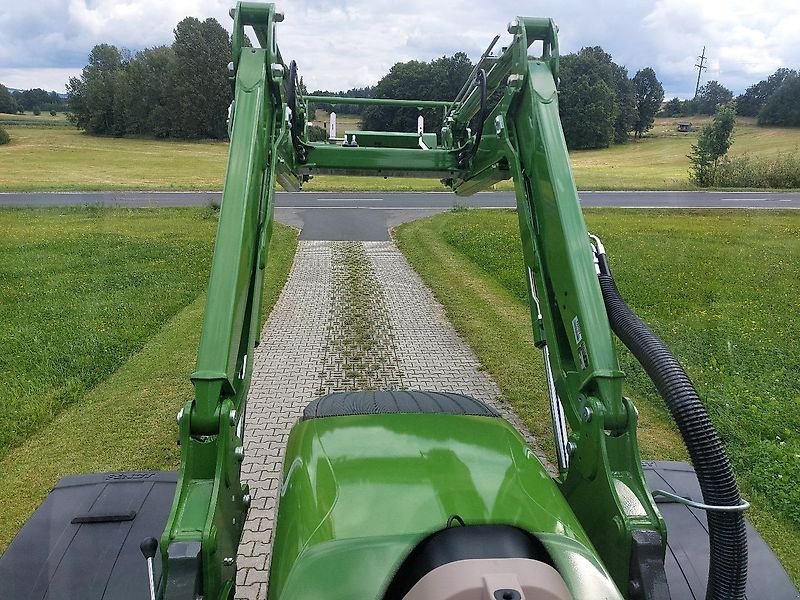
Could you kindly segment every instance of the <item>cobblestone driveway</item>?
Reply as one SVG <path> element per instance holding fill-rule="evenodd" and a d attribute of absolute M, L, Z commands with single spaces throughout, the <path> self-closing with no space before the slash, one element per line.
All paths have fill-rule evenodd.
<path fill-rule="evenodd" d="M 524 431 L 516 417 L 499 402 L 499 388 L 481 368 L 476 357 L 456 333 L 441 307 L 392 242 L 346 242 L 300 241 L 291 275 L 262 333 L 261 343 L 256 350 L 252 385 L 249 393 L 243 476 L 250 486 L 252 502 L 239 550 L 236 598 L 265 599 L 284 448 L 292 425 L 297 421 L 307 403 L 322 393 L 360 389 L 423 389 L 464 393 L 480 399 L 495 407 L 521 430 L 535 449 L 534 441 Z"/>

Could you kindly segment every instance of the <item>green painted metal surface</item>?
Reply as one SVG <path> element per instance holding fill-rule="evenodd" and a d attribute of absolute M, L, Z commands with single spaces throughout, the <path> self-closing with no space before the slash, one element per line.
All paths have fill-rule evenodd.
<path fill-rule="evenodd" d="M 269 598 L 320 600 L 359 598 L 380 598 L 403 559 L 424 536 L 444 528 L 450 516 L 459 515 L 468 524 L 511 524 L 536 533 L 544 543 L 575 597 L 618 598 L 620 596 L 582 528 L 548 473 L 512 426 L 501 418 L 428 414 L 392 414 L 324 418 L 305 421 L 293 427 L 287 447 L 270 579 Z"/>
<path fill-rule="evenodd" d="M 276 45 L 276 24 L 283 20 L 271 4 L 240 2 L 233 14 L 234 103 L 232 109 L 230 154 L 194 383 L 196 397 L 187 403 L 180 418 L 181 478 L 161 546 L 165 570 L 158 596 L 170 599 L 227 599 L 234 585 L 236 551 L 247 509 L 247 488 L 241 484 L 240 464 L 243 428 L 272 215 L 274 183 L 296 190 L 308 177 L 322 173 L 365 175 L 440 177 L 456 194 L 469 195 L 508 177 L 514 178 L 526 270 L 531 286 L 531 314 L 536 346 L 547 348 L 555 386 L 570 427 L 571 457 L 556 479 L 549 477 L 507 425 L 491 426 L 464 417 L 428 417 L 422 422 L 380 416 L 300 425 L 292 435 L 278 529 L 279 549 L 273 562 L 273 597 L 314 597 L 356 583 L 337 555 L 360 565 L 364 588 L 357 597 L 373 597 L 403 553 L 423 534 L 442 525 L 450 509 L 473 521 L 516 523 L 536 532 L 560 556 L 581 555 L 581 561 L 562 561 L 562 574 L 579 593 L 579 575 L 592 571 L 603 586 L 607 572 L 625 597 L 631 582 L 631 540 L 634 530 L 654 530 L 665 540 L 665 527 L 644 482 L 636 443 L 636 410 L 622 395 L 622 380 L 559 120 L 557 103 L 558 47 L 555 24 L 549 19 L 516 18 L 510 26 L 513 41 L 498 56 L 488 56 L 477 66 L 485 72 L 486 95 L 474 79 L 454 101 L 431 103 L 445 111 L 444 126 L 433 149 L 310 144 L 305 137 L 310 101 L 428 107 L 426 101 L 303 97 Z M 245 46 L 244 26 L 252 26 L 260 49 Z M 542 41 L 542 56 L 528 56 L 533 42 Z M 354 523 L 370 523 L 367 535 L 357 536 Z M 484 114 L 481 137 L 473 119 Z M 407 514 L 406 504 L 419 509 Z"/>

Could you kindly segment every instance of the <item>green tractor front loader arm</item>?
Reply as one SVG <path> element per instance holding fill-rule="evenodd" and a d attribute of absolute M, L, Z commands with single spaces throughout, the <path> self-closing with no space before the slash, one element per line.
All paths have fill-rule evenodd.
<path fill-rule="evenodd" d="M 235 93 L 231 114 L 229 158 L 196 372 L 192 376 L 196 395 L 179 414 L 181 453 L 180 478 L 170 518 L 161 541 L 163 572 L 158 596 L 168 600 L 229 599 L 234 589 L 236 553 L 249 503 L 248 487 L 240 481 L 246 401 L 259 329 L 262 285 L 271 225 L 275 183 L 295 191 L 306 178 L 318 174 L 438 177 L 458 195 L 470 195 L 506 178 L 514 179 L 535 343 L 544 352 L 559 459 L 557 485 L 623 597 L 658 598 L 665 585 L 663 562 L 666 539 L 665 525 L 645 484 L 636 438 L 636 410 L 622 394 L 623 375 L 619 367 L 590 240 L 580 207 L 559 117 L 557 87 L 559 64 L 557 30 L 551 19 L 516 18 L 509 27 L 513 41 L 496 56 L 486 52 L 456 99 L 444 101 L 336 98 L 336 102 L 441 108 L 445 116 L 435 147 L 430 147 L 431 134 L 400 132 L 354 132 L 352 139 L 309 142 L 306 132 L 313 99 L 301 95 L 295 63 L 285 64 L 276 45 L 275 30 L 282 17 L 271 4 L 240 2 L 233 12 L 233 61 Z M 244 26 L 252 26 L 261 48 L 245 47 Z"/>

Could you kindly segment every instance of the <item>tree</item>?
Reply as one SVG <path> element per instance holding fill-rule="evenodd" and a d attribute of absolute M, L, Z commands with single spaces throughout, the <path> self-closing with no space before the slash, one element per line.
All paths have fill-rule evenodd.
<path fill-rule="evenodd" d="M 618 99 L 615 89 L 615 66 L 610 56 L 599 47 L 583 48 L 579 53 L 562 56 L 559 95 L 559 111 L 566 141 L 569 149 L 597 148 L 609 146 L 616 136 L 620 111 Z"/>
<path fill-rule="evenodd" d="M 168 136 L 172 127 L 171 122 L 169 102 L 170 96 L 170 75 L 174 70 L 175 54 L 171 47 L 161 46 L 144 50 L 136 54 L 128 64 L 121 81 L 121 90 L 123 97 L 122 109 L 125 115 L 126 133 L 159 137 Z"/>
<path fill-rule="evenodd" d="M 681 101 L 678 97 L 674 97 L 665 103 L 664 107 L 661 113 L 663 116 L 668 117 L 683 116 L 683 105 Z"/>
<path fill-rule="evenodd" d="M 123 67 L 123 54 L 114 46 L 106 44 L 95 45 L 89 55 L 89 62 L 83 70 L 80 78 L 71 77 L 67 85 L 67 92 L 70 109 L 69 119 L 78 127 L 94 134 L 111 134 L 115 127 L 114 110 L 115 106 L 114 97 L 117 77 Z"/>
<path fill-rule="evenodd" d="M 746 91 L 737 97 L 737 110 L 739 115 L 746 116 L 757 116 L 771 95 L 776 92 L 788 77 L 798 77 L 798 72 L 792 69 L 784 68 L 780 68 L 766 79 L 748 87 Z"/>
<path fill-rule="evenodd" d="M 465 53 L 459 52 L 450 57 L 444 56 L 428 63 L 423 61 L 410 61 L 403 63 L 396 63 L 371 91 L 371 98 L 386 98 L 432 100 L 454 100 L 463 84 L 468 78 L 473 67 L 471 62 Z M 366 130 L 416 131 L 417 118 L 422 113 L 427 131 L 438 131 L 442 125 L 442 109 L 425 109 L 420 111 L 415 108 L 372 106 L 363 111 L 363 125 Z"/>
<path fill-rule="evenodd" d="M 8 144 L 10 141 L 10 137 L 6 130 L 1 126 L 0 127 L 0 145 Z"/>
<path fill-rule="evenodd" d="M 633 79 L 634 92 L 636 111 L 636 119 L 634 125 L 635 134 L 639 138 L 652 127 L 656 113 L 659 111 L 664 95 L 664 90 L 653 69 L 648 67 L 637 72 Z"/>
<path fill-rule="evenodd" d="M 692 145 L 692 152 L 688 157 L 692 164 L 690 175 L 692 181 L 703 187 L 713 185 L 716 179 L 716 172 L 719 159 L 726 155 L 733 142 L 732 135 L 735 126 L 736 110 L 736 102 L 730 100 L 727 104 L 720 105 L 711 123 L 703 127 L 698 137 L 697 144 Z"/>
<path fill-rule="evenodd" d="M 174 42 L 172 46 L 175 56 L 170 73 L 171 86 L 169 104 L 172 120 L 172 134 L 182 137 L 197 138 L 223 138 L 227 136 L 227 111 L 232 99 L 227 66 L 229 61 L 230 43 L 228 33 L 214 18 L 201 21 L 189 16 L 176 25 Z"/>
<path fill-rule="evenodd" d="M 758 125 L 771 125 L 795 127 L 800 126 L 800 76 L 787 76 L 781 85 L 768 99 L 759 113 L 758 120 Z"/>
<path fill-rule="evenodd" d="M 18 110 L 18 104 L 9 91 L 4 85 L 0 84 L 0 113 L 16 114 Z"/>
<path fill-rule="evenodd" d="M 628 139 L 630 130 L 634 129 L 637 118 L 637 112 L 634 83 L 628 76 L 628 72 L 625 67 L 612 63 L 612 71 L 614 86 L 618 109 L 618 113 L 614 125 L 614 143 L 624 143 Z"/>
<path fill-rule="evenodd" d="M 698 113 L 710 115 L 715 114 L 719 105 L 727 103 L 733 98 L 732 92 L 713 79 L 699 89 L 697 97 L 695 99 L 695 106 Z"/>

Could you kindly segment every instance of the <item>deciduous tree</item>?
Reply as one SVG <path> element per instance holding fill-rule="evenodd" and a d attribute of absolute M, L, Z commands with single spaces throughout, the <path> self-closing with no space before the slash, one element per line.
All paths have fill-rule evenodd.
<path fill-rule="evenodd" d="M 636 111 L 636 118 L 633 129 L 639 138 L 653 126 L 655 116 L 659 110 L 664 96 L 664 90 L 653 69 L 648 67 L 637 72 L 633 79 Z"/>

